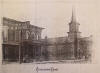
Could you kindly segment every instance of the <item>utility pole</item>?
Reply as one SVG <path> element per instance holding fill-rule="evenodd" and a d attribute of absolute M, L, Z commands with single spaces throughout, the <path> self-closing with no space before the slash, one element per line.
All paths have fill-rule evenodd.
<path fill-rule="evenodd" d="M 20 40 L 19 44 L 20 42 L 19 47 L 19 62 L 21 65 L 21 55 L 22 43 L 22 28 L 23 30 L 22 25 L 21 23 L 20 32 L 20 36 L 19 34 Z"/>

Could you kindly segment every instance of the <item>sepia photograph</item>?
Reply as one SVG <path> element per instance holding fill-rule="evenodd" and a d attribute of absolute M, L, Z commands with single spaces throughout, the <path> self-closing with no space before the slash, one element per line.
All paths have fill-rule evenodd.
<path fill-rule="evenodd" d="M 68 24 L 69 26 L 68 36 L 56 37 L 52 38 L 48 38 L 48 36 L 45 36 L 45 38 L 42 38 L 41 35 L 43 30 L 47 28 L 45 28 L 41 27 L 30 24 L 30 21 L 27 21 L 23 22 L 8 18 L 4 17 L 3 18 L 3 42 L 2 46 L 3 54 L 3 63 L 10 62 L 18 62 L 22 63 L 29 62 L 41 62 L 46 61 L 46 63 L 50 61 L 51 63 L 51 60 L 53 64 L 53 61 L 60 62 L 67 62 L 67 60 L 72 62 L 84 62 L 90 60 L 91 56 L 92 37 L 93 36 L 83 37 L 81 35 L 82 31 L 81 33 L 79 30 L 80 23 L 77 22 L 75 14 L 73 10 L 72 9 L 72 14 L 70 23 Z"/>
<path fill-rule="evenodd" d="M 99 21 L 99 14 L 100 10 L 99 5 L 99 1 L 91 0 L 62 0 L 8 0 L 1 0 L 0 3 L 0 15 L 1 19 L 0 24 L 0 41 L 1 39 L 0 46 L 0 60 L 1 66 L 0 73 L 62 73 L 95 73 L 93 72 L 98 73 L 100 72 L 98 68 L 100 67 L 99 62 L 100 59 L 98 58 L 99 54 L 99 37 L 100 31 L 99 33 L 100 28 Z"/>

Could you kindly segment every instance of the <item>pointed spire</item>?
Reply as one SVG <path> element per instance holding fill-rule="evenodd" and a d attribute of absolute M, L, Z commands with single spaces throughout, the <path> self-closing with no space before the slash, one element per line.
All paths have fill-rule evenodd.
<path fill-rule="evenodd" d="M 76 22 L 75 10 L 73 6 L 72 11 L 72 22 Z"/>

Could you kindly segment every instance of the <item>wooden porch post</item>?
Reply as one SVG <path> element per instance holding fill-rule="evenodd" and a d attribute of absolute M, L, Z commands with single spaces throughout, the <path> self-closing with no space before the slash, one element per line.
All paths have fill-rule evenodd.
<path fill-rule="evenodd" d="M 19 62 L 21 65 L 21 45 L 19 43 Z"/>
<path fill-rule="evenodd" d="M 20 41 L 19 44 L 20 42 L 19 47 L 19 62 L 21 65 L 21 55 L 22 43 L 22 28 L 20 30 L 20 36 L 19 34 L 20 40 Z M 22 25 L 20 26 L 22 27 Z"/>

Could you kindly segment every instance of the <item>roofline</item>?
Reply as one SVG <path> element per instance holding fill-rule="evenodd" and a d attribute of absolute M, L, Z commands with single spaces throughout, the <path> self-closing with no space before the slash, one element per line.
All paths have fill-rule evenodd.
<path fill-rule="evenodd" d="M 31 21 L 24 21 L 24 22 L 12 19 L 11 18 L 3 17 L 3 21 L 5 19 L 11 21 L 13 21 L 19 23 L 26 23 Z M 38 26 L 33 25 L 29 23 L 30 25 L 36 27 L 37 28 L 44 29 L 46 29 Z"/>
<path fill-rule="evenodd" d="M 42 29 L 46 29 L 38 26 L 37 26 L 30 24 L 31 26 Z"/>
<path fill-rule="evenodd" d="M 11 18 L 5 17 L 2 18 L 10 21 L 14 21 L 19 23 L 23 23 L 28 22 L 26 21 L 22 22 L 24 21 L 19 21 Z"/>

